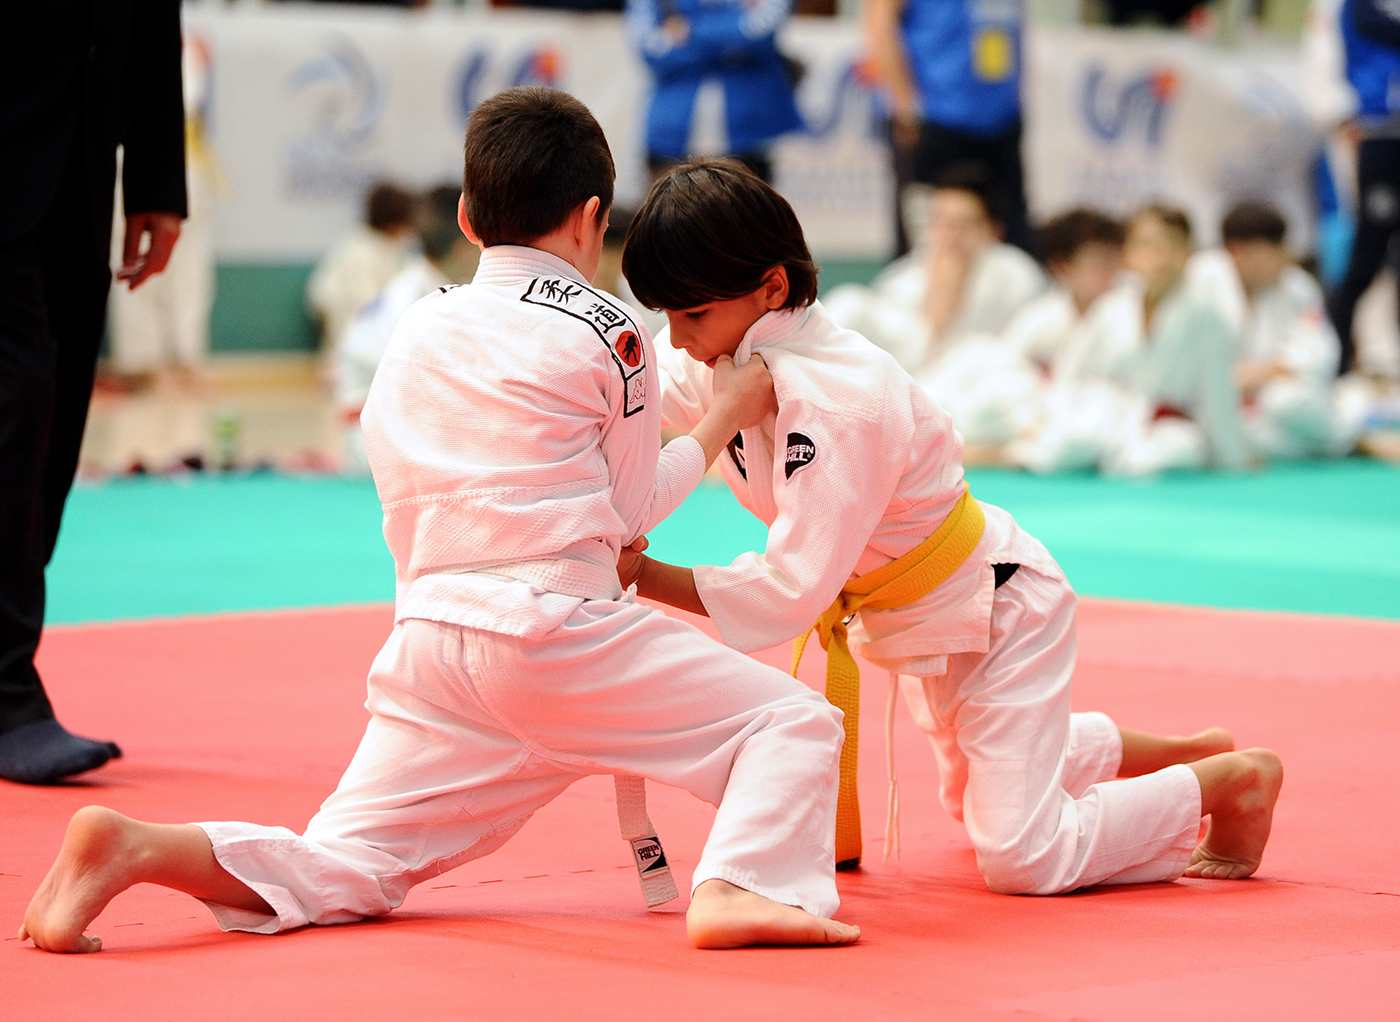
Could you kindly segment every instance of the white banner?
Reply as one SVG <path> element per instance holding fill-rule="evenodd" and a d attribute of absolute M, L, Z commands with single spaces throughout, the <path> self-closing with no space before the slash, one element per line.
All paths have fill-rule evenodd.
<path fill-rule="evenodd" d="M 1032 215 L 1045 218 L 1074 205 L 1090 205 L 1123 215 L 1151 200 L 1178 204 L 1190 214 L 1199 244 L 1217 241 L 1222 214 L 1238 199 L 1253 198 L 1275 203 L 1289 218 L 1293 245 L 1299 252 L 1311 249 L 1314 229 L 1311 175 L 1320 140 L 1303 106 L 1298 48 L 1254 45 L 1231 51 L 1180 33 L 1079 28 L 1037 31 L 1028 35 L 1025 148 Z"/>
<path fill-rule="evenodd" d="M 210 137 L 228 184 L 217 214 L 217 251 L 221 261 L 287 263 L 313 260 L 361 215 L 361 199 L 368 183 L 383 176 L 417 187 L 460 180 L 462 133 L 467 115 L 486 95 L 515 84 L 544 84 L 566 89 L 588 103 L 608 135 L 618 167 L 617 202 L 635 206 L 646 183 L 642 135 L 648 79 L 616 16 L 509 10 L 430 8 L 409 11 L 314 5 L 187 7 L 185 25 L 211 53 Z M 1239 194 L 1267 196 L 1283 206 L 1296 226 L 1295 244 L 1308 244 L 1311 220 L 1307 172 L 1316 141 L 1297 97 L 1296 55 L 1274 50 L 1225 51 L 1177 34 L 1068 29 L 1028 33 L 1026 161 L 1032 208 L 1041 217 L 1082 202 L 1124 212 L 1153 197 L 1181 203 L 1192 213 L 1205 240 L 1213 238 L 1221 208 Z M 853 22 L 803 18 L 785 27 L 781 46 L 807 68 L 797 97 L 810 131 L 780 141 L 774 152 L 775 184 L 794 204 L 819 258 L 882 258 L 890 251 L 892 183 L 874 95 L 860 70 L 860 36 Z"/>
<path fill-rule="evenodd" d="M 278 4 L 247 8 L 186 8 L 186 30 L 202 39 L 213 57 L 209 134 L 229 185 L 217 218 L 218 254 L 225 261 L 300 261 L 313 259 L 360 215 L 361 198 L 369 182 L 384 176 L 417 187 L 460 180 L 462 133 L 467 115 L 482 98 L 511 85 L 540 84 L 563 88 L 585 101 L 604 127 L 618 167 L 617 201 L 632 206 L 641 200 L 646 183 L 642 135 L 648 79 L 645 67 L 631 49 L 618 16 L 434 8 L 414 11 Z M 873 96 L 853 70 L 859 42 L 848 26 L 823 20 L 789 27 L 786 48 L 808 67 L 799 99 L 810 118 L 813 134 L 784 141 L 774 154 L 777 183 L 795 204 L 815 249 L 825 256 L 878 257 L 888 249 L 888 173 L 883 148 L 874 136 Z"/>

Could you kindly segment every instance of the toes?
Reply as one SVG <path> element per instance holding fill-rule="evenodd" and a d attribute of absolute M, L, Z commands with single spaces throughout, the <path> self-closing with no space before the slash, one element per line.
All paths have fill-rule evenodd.
<path fill-rule="evenodd" d="M 856 942 L 860 939 L 861 933 L 859 927 L 832 921 L 827 930 L 827 942 L 831 944 L 847 944 Z"/>
<path fill-rule="evenodd" d="M 28 934 L 27 927 L 22 923 L 17 933 L 17 940 L 22 942 L 28 939 Z"/>

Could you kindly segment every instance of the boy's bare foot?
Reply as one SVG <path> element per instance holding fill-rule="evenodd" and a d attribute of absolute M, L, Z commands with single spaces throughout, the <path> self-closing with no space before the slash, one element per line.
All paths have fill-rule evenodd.
<path fill-rule="evenodd" d="M 1239 879 L 1252 875 L 1258 868 L 1270 833 L 1273 813 L 1283 780 L 1283 768 L 1280 758 L 1269 749 L 1257 748 L 1209 757 L 1191 765 L 1200 780 L 1202 791 L 1202 813 L 1211 817 L 1208 833 L 1194 853 L 1184 875 L 1190 877 L 1221 879 Z"/>
<path fill-rule="evenodd" d="M 32 939 L 38 947 L 54 952 L 75 953 L 99 951 L 103 945 L 100 938 L 83 935 L 87 926 L 116 895 L 133 884 L 133 848 L 131 837 L 136 822 L 103 807 L 89 806 L 78 811 L 71 820 L 59 855 L 30 903 L 18 933 L 19 940 Z"/>
<path fill-rule="evenodd" d="M 1211 756 L 1235 751 L 1234 739 L 1226 728 L 1213 727 L 1192 736 L 1180 739 L 1183 758 L 1178 762 L 1183 763 L 1194 762 Z"/>
<path fill-rule="evenodd" d="M 1234 751 L 1233 736 L 1223 728 L 1216 727 L 1185 737 L 1176 736 L 1166 737 L 1119 728 L 1122 745 L 1122 755 L 1118 777 L 1132 777 L 1154 772 L 1173 765 L 1193 763 L 1211 756 Z"/>
<path fill-rule="evenodd" d="M 859 940 L 860 931 L 858 927 L 819 917 L 798 908 L 781 904 L 721 880 L 711 879 L 696 887 L 687 912 L 687 933 L 694 946 L 703 949 L 725 949 L 759 945 L 786 945 L 793 946 L 847 944 Z"/>

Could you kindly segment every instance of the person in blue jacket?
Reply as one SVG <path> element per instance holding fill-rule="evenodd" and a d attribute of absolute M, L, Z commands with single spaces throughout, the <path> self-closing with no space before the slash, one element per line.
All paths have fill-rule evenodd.
<path fill-rule="evenodd" d="M 1033 238 L 1027 215 L 1021 147 L 1021 30 L 1024 10 L 1021 0 L 869 0 L 866 9 L 866 30 L 877 68 L 887 92 L 897 170 L 902 162 L 913 180 L 931 184 L 953 165 L 980 163 L 992 181 L 994 216 L 1003 228 L 1005 241 L 1032 252 Z"/>
<path fill-rule="evenodd" d="M 652 74 L 653 86 L 646 131 L 648 159 L 654 173 L 694 155 L 732 155 L 766 180 L 771 180 L 770 145 L 778 136 L 804 127 L 794 101 L 790 66 L 777 49 L 774 36 L 790 9 L 789 0 L 627 0 L 628 25 Z M 724 140 L 719 153 L 698 153 L 692 143 L 701 86 L 722 96 Z"/>
<path fill-rule="evenodd" d="M 1358 203 L 1356 231 L 1345 276 L 1327 306 L 1342 346 L 1341 374 L 1355 367 L 1355 350 L 1352 327 L 1356 305 L 1384 263 L 1390 244 L 1400 231 L 1400 7 L 1385 0 L 1345 0 L 1340 15 L 1347 78 L 1357 97 L 1357 111 L 1351 126 L 1360 139 L 1358 154 Z"/>

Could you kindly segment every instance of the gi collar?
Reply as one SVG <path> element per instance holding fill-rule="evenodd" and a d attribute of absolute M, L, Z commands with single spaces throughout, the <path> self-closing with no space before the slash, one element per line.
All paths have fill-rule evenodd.
<path fill-rule="evenodd" d="M 795 309 L 781 309 L 768 312 L 751 326 L 736 350 L 734 360 L 736 365 L 745 365 L 754 350 L 767 346 L 781 344 L 794 336 L 806 325 L 813 313 L 814 306 Z"/>
<path fill-rule="evenodd" d="M 473 284 L 488 285 L 506 285 L 516 283 L 522 280 L 546 275 L 563 276 L 585 285 L 590 285 L 579 270 L 567 261 L 545 251 L 524 246 L 508 245 L 494 245 L 483 249 Z"/>

